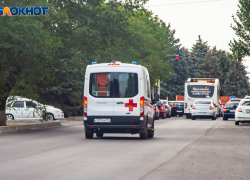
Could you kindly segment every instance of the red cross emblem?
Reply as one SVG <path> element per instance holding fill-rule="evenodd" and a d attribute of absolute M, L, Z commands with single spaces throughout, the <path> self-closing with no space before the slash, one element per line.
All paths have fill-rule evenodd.
<path fill-rule="evenodd" d="M 129 99 L 129 103 L 125 103 L 125 107 L 129 107 L 129 111 L 133 111 L 133 108 L 137 107 L 137 103 L 133 103 L 133 99 Z"/>

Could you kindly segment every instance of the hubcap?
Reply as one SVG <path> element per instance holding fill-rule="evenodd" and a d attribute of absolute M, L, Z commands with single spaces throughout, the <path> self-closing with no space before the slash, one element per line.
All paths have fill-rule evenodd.
<path fill-rule="evenodd" d="M 7 116 L 6 114 L 6 120 L 13 120 L 13 116 L 8 114 Z"/>

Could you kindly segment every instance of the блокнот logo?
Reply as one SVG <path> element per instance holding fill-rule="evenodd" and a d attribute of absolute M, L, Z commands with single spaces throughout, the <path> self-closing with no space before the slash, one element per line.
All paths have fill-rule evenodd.
<path fill-rule="evenodd" d="M 0 16 L 6 16 L 4 15 L 13 16 L 18 16 L 22 15 L 26 16 L 31 15 L 31 16 L 46 15 L 46 11 L 50 8 L 46 7 L 0 7 Z"/>

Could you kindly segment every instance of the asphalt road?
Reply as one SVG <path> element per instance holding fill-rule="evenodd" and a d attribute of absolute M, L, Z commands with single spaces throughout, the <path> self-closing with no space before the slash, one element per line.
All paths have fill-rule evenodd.
<path fill-rule="evenodd" d="M 140 140 L 138 134 L 134 135 L 126 134 L 104 134 L 104 138 L 85 139 L 84 134 L 84 128 L 81 121 L 64 121 L 62 127 L 5 133 L 0 134 L 0 180 L 10 180 L 14 179 L 23 180 L 52 180 L 56 179 L 89 180 L 154 180 L 215 180 L 219 179 L 228 180 L 250 180 L 250 124 L 242 124 L 235 126 L 233 120 L 225 121 L 218 117 L 216 121 L 208 119 L 198 119 L 193 121 L 184 117 L 173 117 L 169 119 L 162 119 L 155 121 L 155 138 L 144 140 Z"/>

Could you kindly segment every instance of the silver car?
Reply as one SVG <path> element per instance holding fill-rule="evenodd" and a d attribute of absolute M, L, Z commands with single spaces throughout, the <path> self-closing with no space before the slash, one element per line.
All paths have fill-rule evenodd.
<path fill-rule="evenodd" d="M 192 120 L 196 120 L 197 117 L 209 117 L 213 119 L 211 120 L 216 120 L 216 115 L 215 110 L 216 112 L 215 107 L 216 107 L 211 100 L 195 100 L 193 105 L 192 106 L 191 114 Z"/>

